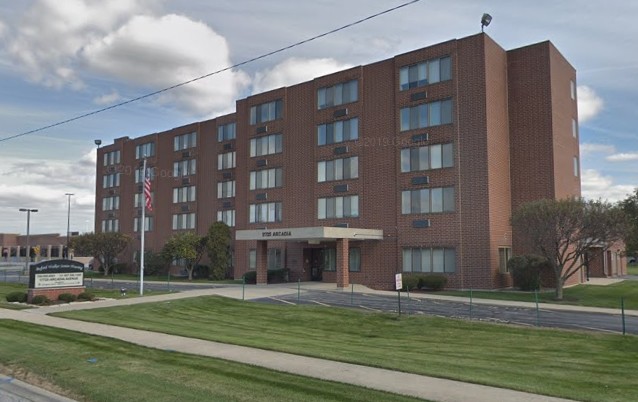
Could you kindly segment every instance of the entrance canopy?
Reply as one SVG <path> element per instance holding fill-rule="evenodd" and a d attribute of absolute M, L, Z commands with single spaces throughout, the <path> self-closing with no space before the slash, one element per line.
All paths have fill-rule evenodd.
<path fill-rule="evenodd" d="M 288 228 L 255 230 L 236 230 L 236 240 L 257 240 L 266 241 L 270 240 L 307 241 L 332 241 L 341 239 L 358 240 L 383 240 L 383 230 L 354 228 L 330 227 L 303 227 L 299 228 Z"/>

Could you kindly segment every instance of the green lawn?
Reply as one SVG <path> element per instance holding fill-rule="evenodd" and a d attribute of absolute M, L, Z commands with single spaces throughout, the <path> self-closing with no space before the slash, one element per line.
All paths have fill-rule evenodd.
<path fill-rule="evenodd" d="M 139 274 L 117 274 L 104 276 L 104 273 L 92 271 L 85 271 L 85 278 L 105 279 L 126 280 L 135 281 L 139 280 Z M 209 279 L 194 279 L 190 282 L 187 277 L 179 276 L 170 276 L 170 282 L 204 283 L 236 284 L 241 284 L 242 280 L 226 279 L 228 280 L 213 281 Z M 165 275 L 145 275 L 145 281 L 151 281 L 168 282 L 168 277 Z"/>
<path fill-rule="evenodd" d="M 637 275 L 638 277 L 638 264 L 628 264 L 628 274 L 631 275 Z"/>
<path fill-rule="evenodd" d="M 615 308 L 620 309 L 621 305 L 621 297 L 624 298 L 624 304 L 626 309 L 638 310 L 638 281 L 633 281 L 627 280 L 614 284 L 605 286 L 589 285 L 578 285 L 564 289 L 564 300 L 559 302 L 554 299 L 554 291 L 543 291 L 538 293 L 539 302 L 546 303 L 564 304 L 597 307 Z M 472 297 L 476 298 L 533 302 L 535 301 L 535 296 L 533 292 L 510 291 L 472 291 Z M 456 296 L 469 298 L 470 291 L 442 291 L 435 294 Z"/>
<path fill-rule="evenodd" d="M 111 339 L 7 320 L 3 320 L 0 326 L 0 363 L 7 375 L 31 374 L 66 391 L 71 398 L 87 401 L 260 401 L 416 401 L 414 399 L 353 386 L 317 380 L 226 361 L 146 348 Z"/>
<path fill-rule="evenodd" d="M 637 401 L 638 395 L 638 337 L 524 328 L 421 316 L 397 317 L 393 315 L 369 313 L 346 309 L 305 306 L 281 306 L 238 301 L 217 297 L 201 297 L 176 301 L 57 314 L 66 317 L 250 346 L 392 369 L 587 401 Z"/>
<path fill-rule="evenodd" d="M 6 299 L 6 295 L 13 292 L 18 291 L 22 291 L 26 293 L 26 285 L 21 284 L 5 283 L 0 283 L 0 308 L 15 309 L 25 309 L 30 307 L 22 304 L 18 304 L 8 303 Z"/>

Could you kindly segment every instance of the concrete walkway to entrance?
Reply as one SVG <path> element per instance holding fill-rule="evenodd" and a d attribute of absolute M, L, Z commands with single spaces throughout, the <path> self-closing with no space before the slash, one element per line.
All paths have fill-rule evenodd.
<path fill-rule="evenodd" d="M 60 306 L 52 306 L 28 310 L 14 310 L 0 309 L 0 319 L 10 319 L 117 339 L 146 347 L 224 359 L 304 376 L 344 383 L 441 402 L 483 402 L 504 401 L 541 402 L 566 401 L 568 400 L 510 390 L 364 366 L 259 349 L 127 328 L 60 318 L 46 315 L 53 312 L 173 300 L 182 298 L 212 295 L 241 298 L 241 288 L 230 287 L 226 288 L 205 289 L 131 299 L 114 300 L 89 303 L 76 303 Z M 294 293 L 297 289 L 288 285 L 255 286 L 246 289 L 246 298 L 274 297 Z M 334 288 L 334 284 L 306 284 L 312 288 Z"/>

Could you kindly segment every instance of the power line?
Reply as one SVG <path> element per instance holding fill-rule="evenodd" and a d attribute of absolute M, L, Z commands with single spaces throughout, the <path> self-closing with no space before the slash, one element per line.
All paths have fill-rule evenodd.
<path fill-rule="evenodd" d="M 374 14 L 326 32 L 300 41 L 278 49 L 207 74 L 168 87 L 125 101 L 106 107 L 45 126 L 32 130 L 2 138 L 0 138 L 0 142 L 6 141 L 28 135 L 62 125 L 116 108 L 154 96 L 186 85 L 223 72 L 254 62 L 316 40 L 362 23 L 385 14 L 392 12 L 418 2 L 421 0 L 412 0 L 407 2 Z"/>

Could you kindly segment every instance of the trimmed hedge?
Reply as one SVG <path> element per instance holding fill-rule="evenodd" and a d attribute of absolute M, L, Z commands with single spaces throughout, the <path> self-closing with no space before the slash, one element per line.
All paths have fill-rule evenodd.
<path fill-rule="evenodd" d="M 84 301 L 91 301 L 95 300 L 95 295 L 91 293 L 87 292 L 82 292 L 84 293 L 80 293 L 77 297 L 77 300 Z"/>
<path fill-rule="evenodd" d="M 403 275 L 402 280 L 403 286 L 402 290 L 406 291 L 407 290 L 413 290 L 419 288 L 420 276 L 418 275 Z"/>
<path fill-rule="evenodd" d="M 507 265 L 512 277 L 514 287 L 524 291 L 540 290 L 541 286 L 541 279 L 543 272 L 550 269 L 549 262 L 543 257 L 531 254 L 529 255 L 522 255 L 513 257 L 509 260 Z"/>
<path fill-rule="evenodd" d="M 13 302 L 26 303 L 27 301 L 27 293 L 17 291 L 10 293 L 6 295 L 6 300 L 9 302 Z"/>
<path fill-rule="evenodd" d="M 243 276 L 244 282 L 247 284 L 256 284 L 256 271 L 247 271 Z"/>
<path fill-rule="evenodd" d="M 447 284 L 447 277 L 443 275 L 433 274 L 426 275 L 421 275 L 419 283 L 419 289 L 427 289 L 431 290 L 436 291 L 444 289 Z"/>
<path fill-rule="evenodd" d="M 31 302 L 31 304 L 38 305 L 44 305 L 49 304 L 50 301 L 49 300 L 45 295 L 36 295 L 38 296 L 34 296 Z"/>
<path fill-rule="evenodd" d="M 281 283 L 288 282 L 289 278 L 289 274 L 290 270 L 286 268 L 282 269 L 268 270 L 267 275 L 267 283 Z M 243 276 L 244 280 L 246 284 L 256 284 L 256 278 L 257 274 L 256 271 L 247 271 Z"/>
<path fill-rule="evenodd" d="M 77 300 L 77 296 L 73 294 L 69 293 L 63 293 L 58 296 L 58 300 L 61 301 L 68 303 L 72 302 Z"/>

